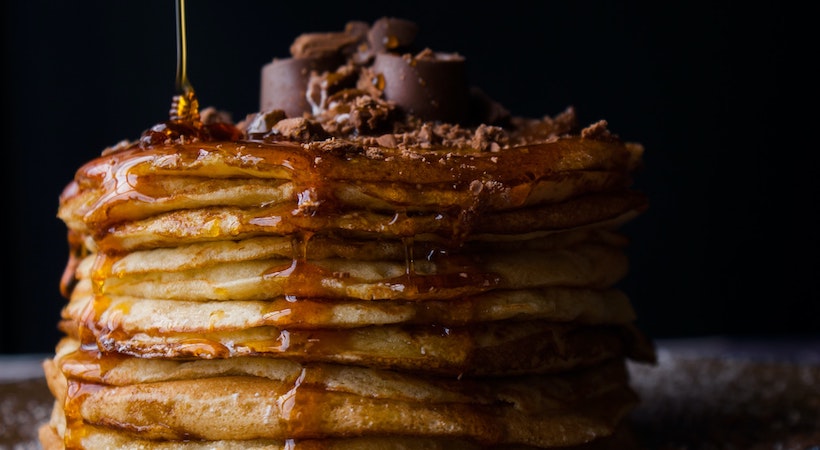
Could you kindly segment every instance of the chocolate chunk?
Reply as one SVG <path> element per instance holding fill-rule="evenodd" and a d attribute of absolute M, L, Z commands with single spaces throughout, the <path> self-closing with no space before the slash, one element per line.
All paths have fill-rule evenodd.
<path fill-rule="evenodd" d="M 330 57 L 342 54 L 350 54 L 361 37 L 360 35 L 344 32 L 330 32 L 326 33 L 306 33 L 298 36 L 289 49 L 293 58 L 305 58 L 312 57 L 319 58 Z"/>
<path fill-rule="evenodd" d="M 249 135 L 263 135 L 266 133 L 270 132 L 274 125 L 280 121 L 286 118 L 285 112 L 281 110 L 269 110 L 271 111 L 260 112 L 254 115 L 247 120 L 245 126 L 245 132 Z"/>
<path fill-rule="evenodd" d="M 307 100 L 305 95 L 309 78 L 312 71 L 321 72 L 334 69 L 344 61 L 339 54 L 334 56 L 276 59 L 262 68 L 261 96 L 260 103 L 261 111 L 267 111 L 281 109 L 290 117 L 300 117 L 303 113 L 311 112 L 311 106 Z"/>
<path fill-rule="evenodd" d="M 464 58 L 456 54 L 435 53 L 428 51 L 414 57 L 408 55 L 400 56 L 388 53 L 377 54 L 372 67 L 372 71 L 383 78 L 383 93 L 386 100 L 394 102 L 407 112 L 427 120 L 435 120 L 455 123 L 464 122 L 468 118 L 470 97 Z"/>
<path fill-rule="evenodd" d="M 374 22 L 368 33 L 368 41 L 373 51 L 378 52 L 407 52 L 414 41 L 418 32 L 418 26 L 413 22 L 403 19 L 383 17 Z"/>
<path fill-rule="evenodd" d="M 289 118 L 278 121 L 271 129 L 271 134 L 280 136 L 285 139 L 303 142 L 315 141 L 322 140 L 329 137 L 319 124 L 305 118 L 299 117 L 297 118 Z"/>

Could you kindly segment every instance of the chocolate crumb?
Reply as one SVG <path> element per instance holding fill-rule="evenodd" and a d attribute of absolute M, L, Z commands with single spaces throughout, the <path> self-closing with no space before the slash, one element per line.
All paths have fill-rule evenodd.
<path fill-rule="evenodd" d="M 585 139 L 590 139 L 608 142 L 619 142 L 619 137 L 609 131 L 607 121 L 603 120 L 600 120 L 584 128 L 581 132 L 581 137 Z"/>
<path fill-rule="evenodd" d="M 323 140 L 330 136 L 325 132 L 323 128 L 314 122 L 305 118 L 287 118 L 277 122 L 272 128 L 270 134 L 275 135 L 290 140 L 301 142 Z"/>
<path fill-rule="evenodd" d="M 231 115 L 228 111 L 219 110 L 214 107 L 207 107 L 202 109 L 200 113 L 200 119 L 203 124 L 213 124 L 218 123 L 233 124 L 233 120 Z"/>

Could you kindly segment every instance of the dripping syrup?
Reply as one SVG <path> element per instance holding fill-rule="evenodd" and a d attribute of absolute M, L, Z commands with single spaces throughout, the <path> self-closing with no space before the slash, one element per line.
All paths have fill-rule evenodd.
<path fill-rule="evenodd" d="M 177 61 L 175 87 L 176 93 L 172 99 L 168 120 L 155 125 L 144 132 L 140 140 L 140 147 L 144 148 L 171 143 L 183 144 L 189 142 L 217 140 L 238 140 L 243 134 L 232 124 L 221 122 L 204 123 L 200 114 L 199 103 L 195 90 L 188 77 L 187 70 L 187 42 L 185 0 L 176 0 L 176 27 Z"/>
<path fill-rule="evenodd" d="M 187 75 L 187 40 L 185 6 L 185 0 L 177 0 L 176 5 L 176 22 L 177 57 L 176 80 L 176 94 L 172 100 L 172 105 L 169 113 L 172 121 L 177 121 L 188 122 L 195 125 L 201 125 L 199 110 L 199 103 L 194 89 Z"/>

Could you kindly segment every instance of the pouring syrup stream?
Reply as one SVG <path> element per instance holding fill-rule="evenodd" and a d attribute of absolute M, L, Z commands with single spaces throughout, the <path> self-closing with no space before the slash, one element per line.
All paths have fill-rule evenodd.
<path fill-rule="evenodd" d="M 173 99 L 170 114 L 170 120 L 188 122 L 195 124 L 199 123 L 200 118 L 199 113 L 199 104 L 194 90 L 187 76 L 187 44 L 185 14 L 185 0 L 177 0 L 176 4 L 177 34 L 177 49 L 176 94 Z"/>

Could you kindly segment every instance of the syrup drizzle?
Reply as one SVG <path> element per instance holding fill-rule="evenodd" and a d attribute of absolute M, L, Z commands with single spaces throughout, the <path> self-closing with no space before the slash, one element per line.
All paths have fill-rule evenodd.
<path fill-rule="evenodd" d="M 206 141 L 219 140 L 227 141 L 236 140 L 242 137 L 243 133 L 232 124 L 219 121 L 212 121 L 207 124 L 203 123 L 200 113 L 199 104 L 195 91 L 187 75 L 187 46 L 185 0 L 177 0 L 176 7 L 176 20 L 177 62 L 175 87 L 176 93 L 172 99 L 169 115 L 169 120 L 158 124 L 143 132 L 139 144 L 142 149 L 173 143 L 181 144 L 198 141 Z"/>
<path fill-rule="evenodd" d="M 176 13 L 177 25 L 176 29 L 177 51 L 176 88 L 177 94 L 173 97 L 170 113 L 170 117 L 172 121 L 179 121 L 197 123 L 200 121 L 199 110 L 199 106 L 195 91 L 187 75 L 187 42 L 186 27 L 185 0 L 177 0 L 176 7 Z"/>

